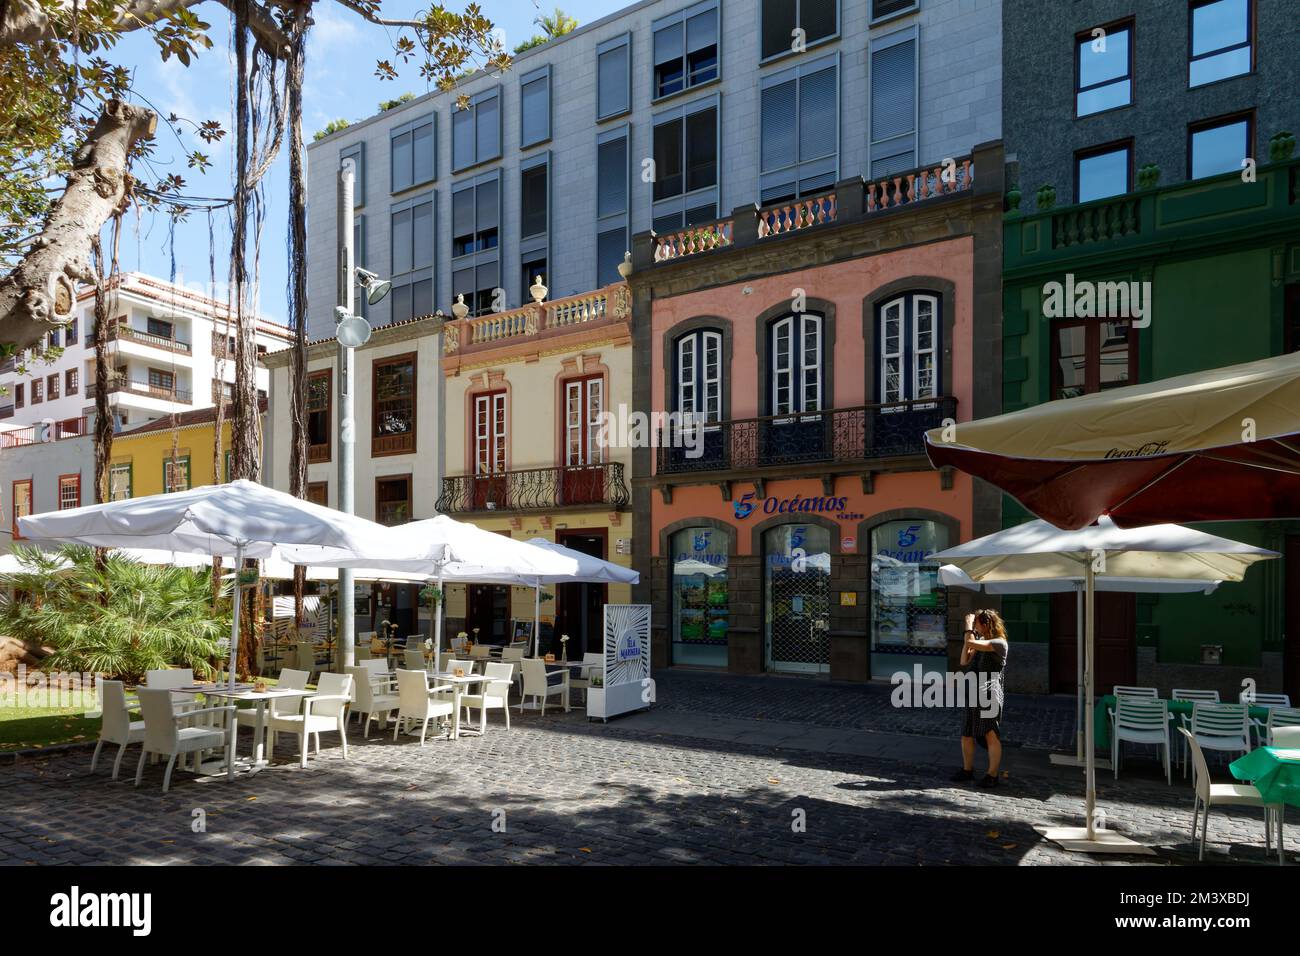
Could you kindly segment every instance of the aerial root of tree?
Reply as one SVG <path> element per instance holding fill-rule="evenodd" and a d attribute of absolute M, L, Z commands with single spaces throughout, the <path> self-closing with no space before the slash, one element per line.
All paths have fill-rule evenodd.
<path fill-rule="evenodd" d="M 94 282 L 90 246 L 106 221 L 130 200 L 133 179 L 128 172 L 128 156 L 136 143 L 153 137 L 158 117 L 152 110 L 110 99 L 91 133 L 75 155 L 65 192 L 53 203 L 40 236 L 22 262 L 0 281 L 0 343 L 24 350 L 37 344 L 49 331 L 70 321 L 75 311 L 77 282 Z"/>

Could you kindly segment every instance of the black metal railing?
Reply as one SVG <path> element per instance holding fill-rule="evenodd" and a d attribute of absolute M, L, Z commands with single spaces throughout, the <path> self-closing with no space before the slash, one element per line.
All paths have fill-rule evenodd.
<path fill-rule="evenodd" d="M 658 435 L 658 474 L 670 474 L 824 463 L 851 463 L 923 454 L 925 432 L 955 418 L 957 398 L 949 396 L 914 401 L 825 410 L 819 412 L 724 421 L 705 425 L 684 422 L 661 429 Z"/>
<path fill-rule="evenodd" d="M 435 505 L 439 513 L 540 510 L 565 506 L 596 505 L 624 508 L 630 503 L 630 493 L 624 479 L 624 465 L 618 461 L 593 465 L 568 467 L 561 466 L 518 470 L 482 476 L 464 475 L 444 478 L 442 494 Z"/>

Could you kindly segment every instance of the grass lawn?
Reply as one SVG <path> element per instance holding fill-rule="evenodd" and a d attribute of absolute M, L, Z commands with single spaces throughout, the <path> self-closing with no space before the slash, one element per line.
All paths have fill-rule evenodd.
<path fill-rule="evenodd" d="M 100 718 L 86 718 L 85 713 L 95 710 L 96 696 L 87 692 L 78 706 L 48 707 L 19 706 L 15 695 L 0 695 L 0 752 L 18 750 L 95 739 L 99 732 Z"/>

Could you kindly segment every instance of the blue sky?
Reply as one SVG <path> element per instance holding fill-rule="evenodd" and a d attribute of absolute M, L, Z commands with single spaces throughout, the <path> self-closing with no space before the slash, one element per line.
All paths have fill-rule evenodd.
<path fill-rule="evenodd" d="M 229 16 L 216 2 L 197 7 L 198 16 L 211 24 L 212 47 L 186 68 L 174 59 L 163 63 L 152 40 L 144 34 L 127 35 L 108 56 L 134 71 L 135 87 L 164 118 L 171 113 L 195 122 L 217 119 L 228 132 L 222 143 L 206 146 L 188 134 L 182 142 L 160 122 L 154 164 L 159 173 L 176 172 L 187 180 L 187 195 L 224 198 L 232 193 L 233 101 Z M 319 0 L 314 6 L 315 24 L 309 37 L 304 100 L 304 135 L 307 141 L 331 120 L 341 117 L 354 121 L 375 114 L 379 102 L 407 92 L 426 93 L 416 60 L 402 66 L 391 55 L 391 42 L 397 31 L 370 24 L 332 0 Z M 286 319 L 288 162 L 282 152 L 263 183 L 267 205 L 260 260 L 260 307 L 265 315 L 280 322 Z M 125 221 L 120 253 L 122 271 L 140 270 L 167 279 L 172 269 L 167 216 L 130 214 Z M 207 216 L 197 212 L 174 229 L 177 280 L 207 285 L 209 245 Z M 483 13 L 503 31 L 507 50 L 539 31 L 532 22 L 540 13 L 553 11 L 556 0 L 478 0 Z M 584 25 L 627 5 L 631 0 L 564 0 L 559 7 Z M 227 213 L 223 210 L 215 216 L 218 283 L 227 276 L 230 240 Z M 411 17 L 429 4 L 408 0 L 383 0 L 382 15 L 393 18 Z M 215 163 L 205 175 L 186 168 L 186 154 L 196 148 L 208 153 Z M 402 75 L 395 81 L 380 81 L 373 73 L 376 59 L 392 59 Z M 463 9 L 463 1 L 451 0 L 450 9 Z M 216 292 L 224 299 L 224 284 Z"/>

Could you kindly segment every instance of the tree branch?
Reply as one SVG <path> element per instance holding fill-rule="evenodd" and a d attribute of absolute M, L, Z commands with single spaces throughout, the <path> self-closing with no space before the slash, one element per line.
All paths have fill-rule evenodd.
<path fill-rule="evenodd" d="M 0 281 L 0 343 L 22 349 L 36 345 L 50 330 L 71 320 L 76 299 L 76 283 L 94 281 L 90 260 L 91 246 L 105 221 L 129 199 L 132 183 L 128 170 L 128 157 L 136 142 L 153 137 L 158 116 L 151 110 L 110 99 L 90 135 L 76 153 L 64 194 L 53 203 L 39 238 L 17 267 Z"/>
<path fill-rule="evenodd" d="M 337 0 L 340 4 L 372 23 L 379 25 L 406 28 L 421 28 L 425 26 L 425 21 L 402 19 L 391 19 L 380 17 L 373 11 L 358 3 L 353 0 Z"/>

